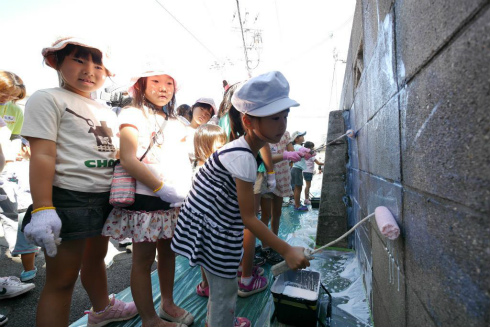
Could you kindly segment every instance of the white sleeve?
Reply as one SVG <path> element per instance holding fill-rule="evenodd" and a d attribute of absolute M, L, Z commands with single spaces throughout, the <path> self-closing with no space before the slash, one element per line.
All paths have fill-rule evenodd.
<path fill-rule="evenodd" d="M 31 137 L 50 140 L 56 142 L 57 140 L 58 131 L 61 119 L 61 112 L 52 94 L 44 91 L 36 91 L 29 99 L 26 104 L 24 121 L 21 133 L 22 136 Z"/>
<path fill-rule="evenodd" d="M 254 183 L 256 179 L 257 169 L 257 163 L 255 159 L 252 154 L 247 152 L 241 151 L 236 151 L 228 153 L 221 156 L 220 157 L 221 162 L 234 178 L 237 178 L 245 181 Z"/>

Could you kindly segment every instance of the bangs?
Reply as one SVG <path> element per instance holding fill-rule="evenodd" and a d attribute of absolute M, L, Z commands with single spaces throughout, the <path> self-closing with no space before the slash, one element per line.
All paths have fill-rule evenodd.
<path fill-rule="evenodd" d="M 102 58 L 102 54 L 99 50 L 92 48 L 84 47 L 76 45 L 70 44 L 66 46 L 65 50 L 67 55 L 70 54 L 74 56 L 76 58 L 78 58 L 86 60 L 90 60 L 94 63 L 98 65 L 103 65 Z"/>

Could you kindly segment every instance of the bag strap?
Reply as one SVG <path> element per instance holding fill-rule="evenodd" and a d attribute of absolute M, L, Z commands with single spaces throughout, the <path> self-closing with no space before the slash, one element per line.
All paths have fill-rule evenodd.
<path fill-rule="evenodd" d="M 147 149 L 140 159 L 138 160 L 141 161 L 142 161 L 149 151 L 153 145 L 156 141 L 156 137 L 162 132 L 168 120 L 168 114 L 167 114 L 164 112 L 166 116 L 165 115 L 165 119 L 160 127 L 160 128 L 157 133 L 153 136 Z"/>

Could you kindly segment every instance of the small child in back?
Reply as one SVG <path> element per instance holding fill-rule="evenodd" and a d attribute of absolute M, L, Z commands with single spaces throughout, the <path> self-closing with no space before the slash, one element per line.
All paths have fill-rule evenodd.
<path fill-rule="evenodd" d="M 171 248 L 176 252 L 188 258 L 191 266 L 199 265 L 203 267 L 209 283 L 209 295 L 207 321 L 207 327 L 229 327 L 234 326 L 247 327 L 251 325 L 248 319 L 234 316 L 238 291 L 237 274 L 243 251 L 243 231 L 246 227 L 261 240 L 266 242 L 284 257 L 290 268 L 295 269 L 308 267 L 309 263 L 303 252 L 303 247 L 293 247 L 279 238 L 257 219 L 254 208 L 253 184 L 256 178 L 257 163 L 255 158 L 262 147 L 268 143 L 278 143 L 286 130 L 289 108 L 300 105 L 289 97 L 289 84 L 281 72 L 271 72 L 251 79 L 240 87 L 233 95 L 232 102 L 235 108 L 241 112 L 242 123 L 246 134 L 215 152 L 195 176 L 192 188 L 181 209 Z"/>
<path fill-rule="evenodd" d="M 227 137 L 225 131 L 220 127 L 216 125 L 209 124 L 205 124 L 197 127 L 194 137 L 194 145 L 195 159 L 193 165 L 193 170 L 194 176 L 199 169 L 203 166 L 205 162 L 212 154 L 223 146 L 227 141 Z"/>
<path fill-rule="evenodd" d="M 303 177 L 305 181 L 306 186 L 305 187 L 305 202 L 304 200 L 305 205 L 307 205 L 311 204 L 309 197 L 310 193 L 311 183 L 313 176 L 314 170 L 314 166 L 315 162 L 318 165 L 323 165 L 323 163 L 319 161 L 316 157 L 316 153 L 314 152 L 313 151 L 314 147 L 314 143 L 309 141 L 308 141 L 304 143 L 304 147 L 311 150 L 313 153 L 311 157 L 309 159 L 305 160 L 306 166 L 306 167 L 303 171 Z"/>

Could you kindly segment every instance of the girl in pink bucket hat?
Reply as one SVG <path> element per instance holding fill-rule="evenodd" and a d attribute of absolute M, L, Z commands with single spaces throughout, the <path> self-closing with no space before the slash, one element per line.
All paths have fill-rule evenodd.
<path fill-rule="evenodd" d="M 88 315 L 88 326 L 103 326 L 113 321 L 127 320 L 138 314 L 134 302 L 125 303 L 108 294 L 105 260 L 109 238 L 101 235 L 103 225 L 111 209 L 108 202 L 113 167 L 118 146 L 116 116 L 111 110 L 92 99 L 90 94 L 103 86 L 106 78 L 112 74 L 106 65 L 108 56 L 106 50 L 90 41 L 70 37 L 57 40 L 53 45 L 42 50 L 42 54 L 47 65 L 55 69 L 60 77 L 60 87 L 36 91 L 26 103 L 24 123 L 21 134 L 28 139 L 31 149 L 30 182 L 33 204 L 28 208 L 23 222 L 25 237 L 33 243 L 44 248 L 46 263 L 46 282 L 38 304 L 36 320 L 36 326 L 67 326 L 69 322 L 69 311 L 73 289 L 79 275 L 93 306 Z"/>
<path fill-rule="evenodd" d="M 169 247 L 177 221 L 178 209 L 190 189 L 192 178 L 192 168 L 185 145 L 186 128 L 174 115 L 176 81 L 166 68 L 158 64 L 148 64 L 131 79 L 129 92 L 133 95 L 133 102 L 129 107 L 123 108 L 119 116 L 119 128 L 121 144 L 120 158 L 122 167 L 136 180 L 136 190 L 135 201 L 132 205 L 122 208 L 114 208 L 104 226 L 103 234 L 121 240 L 130 237 L 133 242 L 133 263 L 131 273 L 131 292 L 144 326 L 175 326 L 184 327 L 192 324 L 194 319 L 191 313 L 179 307 L 174 303 L 173 294 L 175 255 Z M 158 274 L 160 283 L 161 303 L 157 313 L 154 308 L 151 283 L 151 267 L 155 258 L 156 251 L 158 251 Z M 176 323 L 171 324 L 159 318 Z"/>

